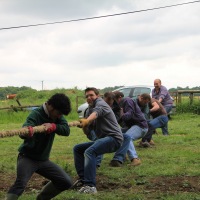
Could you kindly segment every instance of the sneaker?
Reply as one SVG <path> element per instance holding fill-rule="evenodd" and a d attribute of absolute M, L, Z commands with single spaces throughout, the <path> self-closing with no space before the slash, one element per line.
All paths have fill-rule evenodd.
<path fill-rule="evenodd" d="M 132 166 L 137 166 L 141 164 L 141 160 L 138 158 L 134 158 L 131 160 L 131 164 L 128 164 Z"/>
<path fill-rule="evenodd" d="M 83 186 L 79 191 L 81 193 L 93 194 L 97 193 L 97 191 L 96 187 L 92 186 L 91 186 L 85 185 L 87 186 Z"/>
<path fill-rule="evenodd" d="M 122 163 L 120 161 L 116 160 L 111 160 L 110 164 L 108 164 L 112 167 L 121 167 L 122 165 Z"/>
<path fill-rule="evenodd" d="M 82 179 L 79 179 L 75 181 L 71 187 L 71 189 L 80 189 L 84 184 L 84 183 Z"/>

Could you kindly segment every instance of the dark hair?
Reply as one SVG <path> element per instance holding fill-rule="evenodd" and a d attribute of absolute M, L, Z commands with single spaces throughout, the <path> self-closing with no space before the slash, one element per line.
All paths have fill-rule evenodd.
<path fill-rule="evenodd" d="M 151 101 L 151 97 L 150 94 L 146 93 L 144 93 L 139 96 L 141 97 L 145 100 L 147 100 Z"/>
<path fill-rule="evenodd" d="M 99 93 L 98 89 L 97 89 L 93 87 L 89 87 L 85 89 L 85 93 L 89 91 L 95 91 L 93 92 L 97 95 L 99 95 Z"/>
<path fill-rule="evenodd" d="M 113 92 L 115 96 L 115 99 L 117 99 L 121 97 L 124 97 L 124 94 L 123 93 L 118 91 L 115 91 Z"/>
<path fill-rule="evenodd" d="M 62 93 L 57 93 L 55 94 L 51 97 L 50 98 L 50 99 L 46 102 L 50 105 L 55 109 L 59 111 L 64 115 L 68 115 L 71 111 L 71 103 L 69 97 Z"/>
<path fill-rule="evenodd" d="M 103 97 L 105 102 L 110 106 L 112 106 L 111 103 L 113 104 L 114 103 L 110 101 L 114 100 L 113 101 L 115 100 L 115 95 L 111 92 L 107 92 L 105 93 L 104 93 Z"/>
<path fill-rule="evenodd" d="M 109 100 L 114 100 L 115 96 L 113 92 L 105 92 L 103 98 L 107 98 Z"/>

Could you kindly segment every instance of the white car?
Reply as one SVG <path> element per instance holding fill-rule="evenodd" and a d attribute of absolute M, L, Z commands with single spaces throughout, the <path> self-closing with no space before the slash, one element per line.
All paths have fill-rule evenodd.
<path fill-rule="evenodd" d="M 129 97 L 133 99 L 136 99 L 138 96 L 139 95 L 143 93 L 149 93 L 151 96 L 152 91 L 154 87 L 153 86 L 141 85 L 135 85 L 133 86 L 128 86 L 119 88 L 115 90 L 113 90 L 113 92 L 115 91 L 119 91 L 123 93 L 124 95 L 124 97 Z M 84 118 L 87 110 L 88 108 L 88 104 L 87 102 L 79 106 L 77 112 L 79 116 L 79 118 Z"/>

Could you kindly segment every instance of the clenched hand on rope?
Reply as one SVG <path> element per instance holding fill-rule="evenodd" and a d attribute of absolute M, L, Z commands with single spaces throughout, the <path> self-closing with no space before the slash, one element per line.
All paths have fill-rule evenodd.
<path fill-rule="evenodd" d="M 25 127 L 18 129 L 8 130 L 4 131 L 0 131 L 0 138 L 7 137 L 15 136 L 16 135 L 32 137 L 34 133 L 46 133 L 48 134 L 56 130 L 56 124 L 52 123 L 47 123 L 42 125 L 33 127 L 31 126 Z M 80 124 L 80 122 L 78 121 L 68 122 L 69 127 L 79 126 Z"/>

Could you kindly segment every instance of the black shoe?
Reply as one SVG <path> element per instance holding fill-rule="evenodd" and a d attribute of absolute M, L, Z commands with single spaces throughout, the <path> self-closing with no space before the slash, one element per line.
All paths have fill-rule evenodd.
<path fill-rule="evenodd" d="M 147 142 L 142 142 L 142 140 L 139 144 L 139 147 L 143 147 L 146 148 L 151 147 L 150 143 L 146 141 Z"/>
<path fill-rule="evenodd" d="M 96 169 L 99 169 L 100 167 L 100 165 L 96 165 Z"/>
<path fill-rule="evenodd" d="M 116 160 L 111 160 L 110 164 L 108 164 L 112 167 L 122 167 L 122 163 L 120 161 Z"/>
<path fill-rule="evenodd" d="M 81 179 L 77 179 L 79 180 L 76 180 L 73 184 L 70 189 L 76 189 L 74 190 L 79 189 L 84 186 L 84 181 Z"/>

